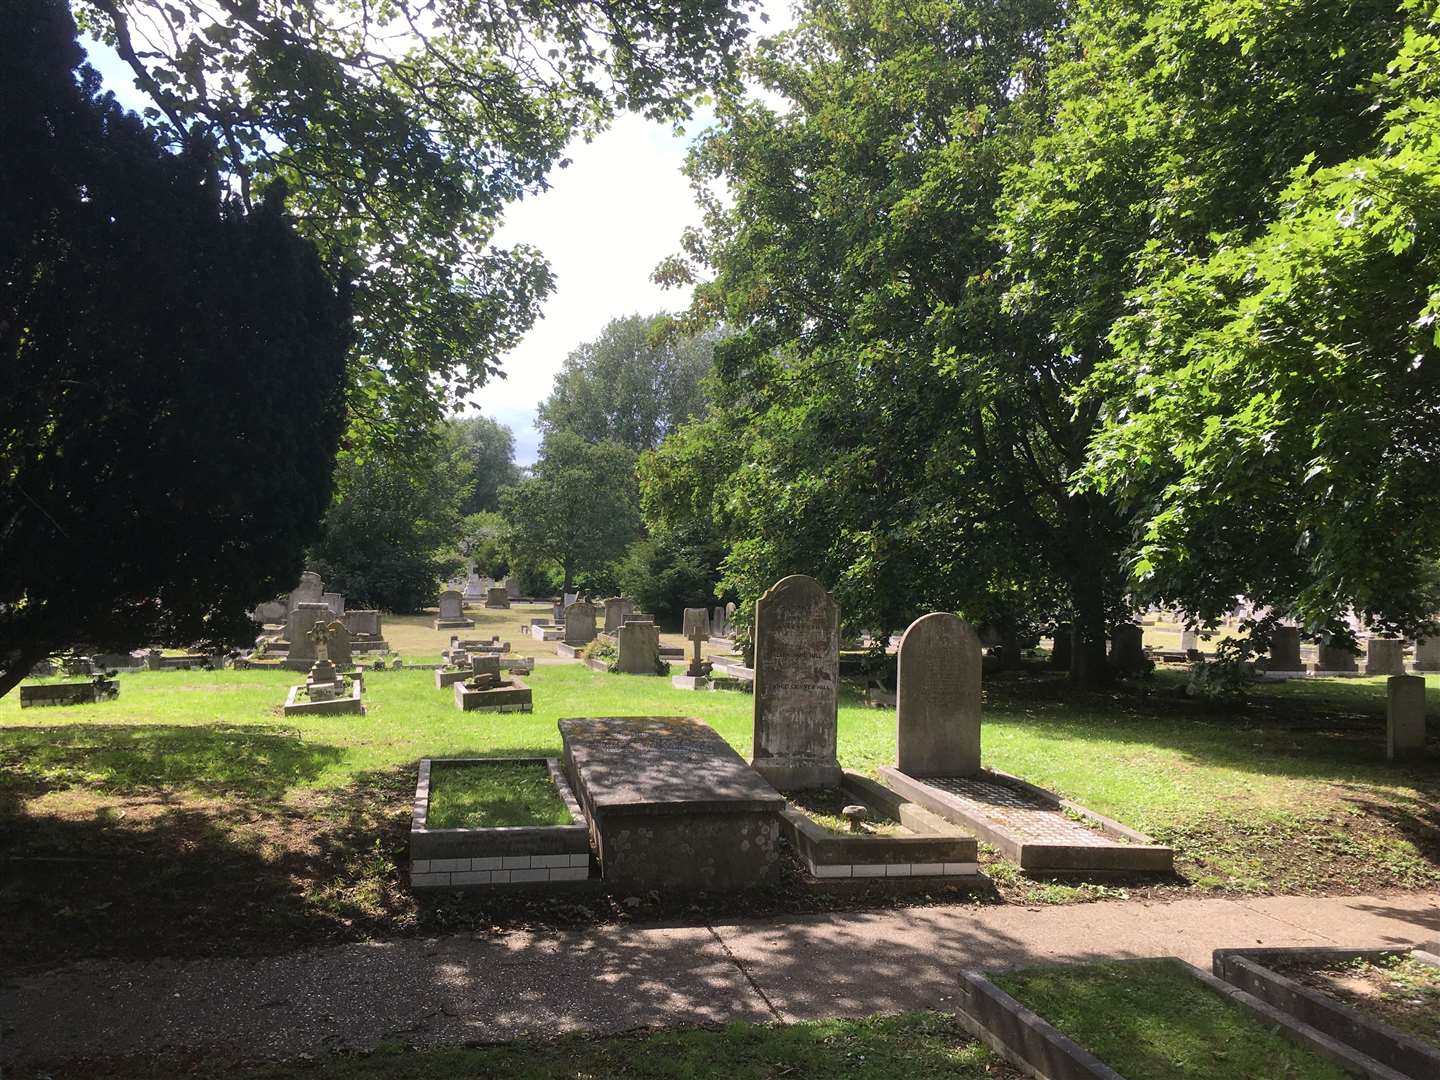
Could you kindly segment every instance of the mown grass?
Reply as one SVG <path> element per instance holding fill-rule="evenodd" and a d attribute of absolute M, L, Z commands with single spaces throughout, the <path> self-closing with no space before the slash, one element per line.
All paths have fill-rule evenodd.
<path fill-rule="evenodd" d="M 495 763 L 497 764 L 431 767 L 430 797 L 426 824 L 428 828 L 484 828 L 572 824 L 572 818 L 543 763 Z"/>
<path fill-rule="evenodd" d="M 1114 962 L 1009 972 L 991 976 L 997 985 L 1130 1080 L 1344 1080 L 1345 1070 L 1281 1036 L 1274 1028 L 1190 975 L 1179 960 L 1162 959 Z"/>
<path fill-rule="evenodd" d="M 731 1024 L 715 1028 L 674 1028 L 647 1033 L 602 1038 L 571 1036 L 548 1042 L 517 1043 L 482 1048 L 411 1052 L 398 1047 L 367 1055 L 337 1056 L 297 1066 L 271 1066 L 245 1075 L 251 1080 L 287 1080 L 304 1077 L 319 1080 L 459 1080 L 476 1077 L 498 1080 L 555 1080 L 592 1077 L 683 1078 L 690 1080 L 826 1080 L 842 1076 L 856 1080 L 1019 1078 L 1020 1074 L 1001 1062 L 950 1017 L 927 1012 L 857 1020 L 832 1020 L 784 1025 Z"/>

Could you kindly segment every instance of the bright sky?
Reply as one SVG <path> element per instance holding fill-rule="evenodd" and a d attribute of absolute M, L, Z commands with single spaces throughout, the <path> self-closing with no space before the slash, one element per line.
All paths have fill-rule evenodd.
<path fill-rule="evenodd" d="M 540 320 L 521 345 L 502 359 L 506 378 L 495 380 L 471 398 L 474 408 L 512 428 L 518 462 L 532 464 L 540 439 L 533 426 L 536 407 L 547 395 L 564 358 L 580 343 L 594 339 L 610 319 L 630 314 L 682 309 L 689 301 L 688 290 L 665 290 L 650 281 L 650 273 L 664 257 L 677 251 L 681 232 L 700 218 L 681 170 L 687 148 L 707 118 L 698 115 L 679 137 L 668 127 L 628 114 L 589 145 L 577 141 L 567 152 L 573 164 L 552 174 L 550 191 L 512 206 L 495 242 L 499 244 L 529 243 L 549 259 L 557 283 Z M 124 106 L 137 111 L 149 103 L 135 88 L 128 68 L 107 48 L 87 42 L 91 62 Z M 771 33 L 791 23 L 787 0 L 765 0 L 769 23 L 755 23 L 758 32 Z"/>

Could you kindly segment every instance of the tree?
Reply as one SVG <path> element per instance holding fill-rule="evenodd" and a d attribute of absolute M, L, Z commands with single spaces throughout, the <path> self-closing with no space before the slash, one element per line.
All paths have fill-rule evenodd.
<path fill-rule="evenodd" d="M 506 524 L 504 542 L 516 562 L 532 561 L 537 557 L 551 560 L 561 568 L 563 591 L 570 592 L 579 574 L 596 571 L 617 559 L 639 534 L 634 454 L 624 446 L 610 441 L 591 444 L 572 432 L 560 431 L 546 437 L 531 476 L 501 491 L 501 512 Z"/>
<path fill-rule="evenodd" d="M 708 332 L 686 337 L 675 332 L 670 317 L 634 315 L 610 321 L 596 341 L 582 344 L 567 357 L 548 398 L 539 406 L 537 425 L 545 434 L 571 430 L 593 443 L 611 439 L 637 452 L 655 448 L 669 432 L 704 409 L 703 379 L 710 369 L 715 333 Z"/>
<path fill-rule="evenodd" d="M 803 7 L 796 29 L 760 45 L 749 61 L 752 78 L 790 102 L 784 112 L 733 95 L 721 98 L 718 123 L 688 164 L 705 211 L 704 227 L 685 238 L 685 254 L 661 268 L 664 279 L 698 282 L 692 317 L 743 329 L 717 347 L 712 413 L 674 436 L 642 465 L 648 521 L 677 527 L 697 511 L 729 539 L 723 586 L 750 600 L 787 572 L 813 573 L 834 591 L 849 630 L 895 631 L 925 610 L 958 610 L 1011 634 L 1072 621 L 1078 636 L 1072 674 L 1084 681 L 1104 682 L 1106 631 L 1123 604 L 1122 523 L 1103 495 L 1069 491 L 1068 480 L 1082 465 L 1095 410 L 1076 412 L 1068 398 L 1085 373 L 1056 348 L 1043 321 L 1007 310 L 996 202 L 1006 167 L 1023 159 L 1046 118 L 1047 34 L 1060 28 L 1059 5 L 1042 0 L 1008 4 L 818 0 Z"/>
<path fill-rule="evenodd" d="M 276 0 L 74 0 L 85 27 L 117 50 L 155 106 L 146 112 L 156 130 L 175 141 L 205 133 L 223 150 L 226 175 L 246 205 L 282 180 L 302 233 L 315 242 L 327 262 L 354 276 L 357 342 L 349 365 L 348 402 L 356 437 L 409 447 L 496 370 L 498 360 L 532 324 L 554 281 L 548 267 L 533 248 L 498 249 L 490 243 L 505 205 L 543 187 L 572 137 L 593 135 L 620 109 L 665 118 L 685 115 L 689 95 L 729 76 L 736 46 L 744 39 L 750 0 L 509 0 L 487 5 L 455 0 L 370 4 L 302 4 Z"/>
<path fill-rule="evenodd" d="M 310 551 L 306 564 L 321 575 L 329 588 L 347 595 L 347 604 L 404 613 L 417 612 L 435 601 L 438 583 L 464 565 L 452 550 L 463 526 L 459 507 L 470 485 L 468 467 L 458 468 L 446 455 L 436 452 L 428 461 L 368 459 L 362 463 L 352 458 L 343 459 L 337 473 L 338 491 L 325 519 L 323 535 Z"/>
<path fill-rule="evenodd" d="M 1008 178 L 1003 228 L 1012 256 L 1015 306 L 1043 315 L 1068 353 L 1092 366 L 1080 403 L 1101 421 L 1079 487 L 1117 499 L 1133 522 L 1132 587 L 1142 598 L 1180 606 L 1208 623 L 1229 610 L 1238 594 L 1297 618 L 1312 631 L 1339 630 L 1347 606 L 1394 629 L 1414 631 L 1437 607 L 1431 580 L 1440 549 L 1434 475 L 1440 371 L 1433 322 L 1437 308 L 1437 88 L 1436 7 L 1431 3 L 1189 5 L 1099 0 L 1078 5 L 1052 85 L 1057 103 L 1055 127 Z"/>
<path fill-rule="evenodd" d="M 146 644 L 231 644 L 254 638 L 248 609 L 294 584 L 331 492 L 335 456 L 344 422 L 343 378 L 350 323 L 346 296 L 331 286 L 312 246 L 297 237 L 280 209 L 281 189 L 248 213 L 228 201 L 200 141 L 167 154 L 137 120 L 99 92 L 99 78 L 84 62 L 70 15 L 57 0 L 7 0 L 0 43 L 0 299 L 0 354 L 6 365 L 6 392 L 0 396 L 0 694 L 7 692 L 44 656 L 77 644 L 110 651 Z"/>
<path fill-rule="evenodd" d="M 446 426 L 446 436 L 451 442 L 451 455 L 457 461 L 464 462 L 471 471 L 473 486 L 470 493 L 461 501 L 461 513 L 468 515 L 497 510 L 499 505 L 498 490 L 520 479 L 520 471 L 514 460 L 514 437 L 511 428 L 483 415 L 451 419 Z"/>

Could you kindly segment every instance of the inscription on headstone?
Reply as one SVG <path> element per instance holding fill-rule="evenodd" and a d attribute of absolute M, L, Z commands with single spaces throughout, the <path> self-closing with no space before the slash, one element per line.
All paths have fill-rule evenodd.
<path fill-rule="evenodd" d="M 841 773 L 837 757 L 838 613 L 833 599 L 815 579 L 804 575 L 792 575 L 774 585 L 757 602 L 755 620 L 754 742 L 752 765 L 778 789 L 801 789 L 838 785 Z"/>
<path fill-rule="evenodd" d="M 965 776 L 980 771 L 980 750 L 982 656 L 978 636 L 969 624 L 950 613 L 931 613 L 913 622 L 900 641 L 897 665 L 897 767 L 911 776 Z"/>

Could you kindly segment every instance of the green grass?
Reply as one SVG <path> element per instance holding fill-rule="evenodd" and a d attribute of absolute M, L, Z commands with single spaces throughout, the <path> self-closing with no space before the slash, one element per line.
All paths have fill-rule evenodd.
<path fill-rule="evenodd" d="M 1346 1071 L 1280 1035 L 1275 1029 L 1189 974 L 1178 960 L 1162 959 L 1116 962 L 1021 971 L 991 976 L 994 983 L 1130 1080 L 1289 1080 L 1343 1080 Z"/>
<path fill-rule="evenodd" d="M 458 1080 L 477 1077 L 498 1080 L 560 1080 L 564 1078 L 685 1078 L 689 1080 L 823 1080 L 843 1076 L 852 1080 L 975 1080 L 1018 1076 L 964 1031 L 952 1017 L 915 1012 L 900 1016 L 781 1025 L 732 1024 L 717 1028 L 676 1028 L 642 1034 L 599 1038 L 572 1036 L 549 1042 L 508 1044 L 494 1047 L 410 1053 L 399 1047 L 363 1056 L 336 1056 L 300 1066 L 271 1066 L 246 1075 L 255 1080 L 310 1080 Z"/>
<path fill-rule="evenodd" d="M 849 821 L 841 813 L 845 806 L 858 803 L 854 796 L 838 788 L 824 788 L 807 791 L 785 792 L 787 801 L 806 815 L 815 823 L 831 832 L 844 835 L 851 835 Z M 864 825 L 864 835 L 899 835 L 905 832 L 898 821 L 874 807 L 867 805 L 867 815 Z"/>
<path fill-rule="evenodd" d="M 483 828 L 522 826 L 571 825 L 572 818 L 543 763 L 497 763 L 492 765 L 432 766 L 427 824 L 428 828 Z"/>

